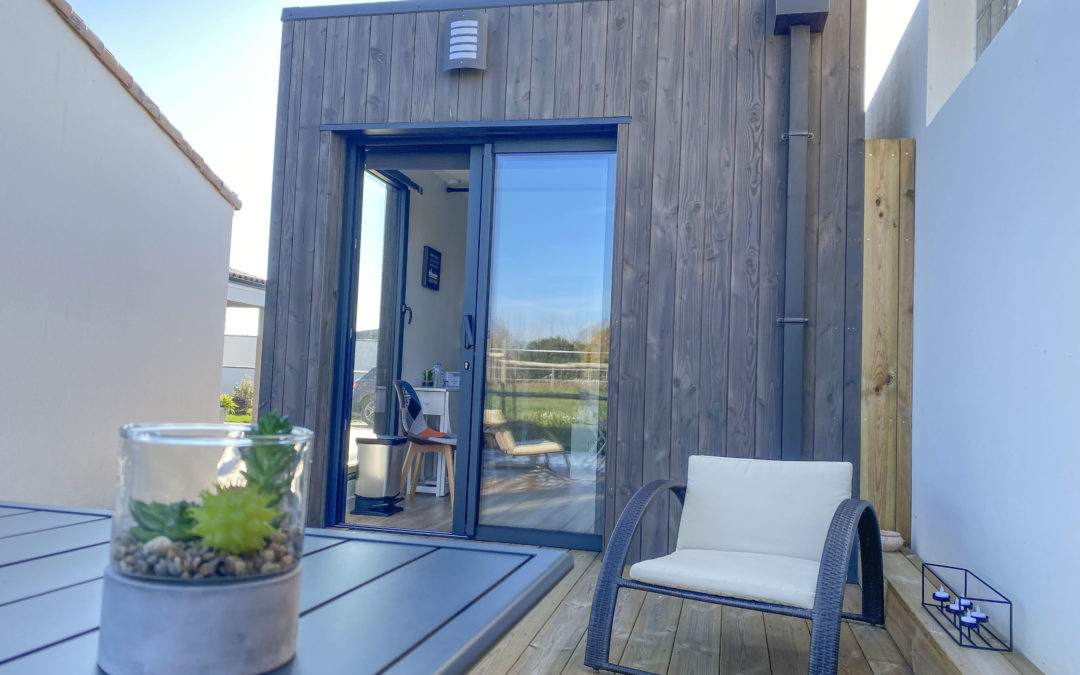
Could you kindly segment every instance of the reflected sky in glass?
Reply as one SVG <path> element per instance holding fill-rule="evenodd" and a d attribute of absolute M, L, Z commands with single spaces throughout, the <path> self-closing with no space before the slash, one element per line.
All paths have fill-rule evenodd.
<path fill-rule="evenodd" d="M 606 325 L 610 313 L 611 243 L 614 202 L 615 154 L 610 152 L 578 153 L 499 154 L 496 158 L 491 293 L 491 327 L 494 339 L 505 335 L 514 345 L 555 335 L 573 339 L 585 339 Z"/>

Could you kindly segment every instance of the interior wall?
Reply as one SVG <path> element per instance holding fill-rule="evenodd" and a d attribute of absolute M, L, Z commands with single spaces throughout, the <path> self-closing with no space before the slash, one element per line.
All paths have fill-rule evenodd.
<path fill-rule="evenodd" d="M 1072 159 L 1080 152 L 1080 142 L 1072 131 L 1080 97 L 1075 87 L 1063 86 L 1080 68 L 1080 59 L 1069 41 L 1047 39 L 1054 28 L 1080 22 L 1080 4 L 1062 1 L 1022 2 L 930 124 L 913 129 L 875 125 L 879 134 L 912 135 L 917 141 L 916 194 L 912 513 L 914 550 L 925 560 L 969 567 L 1014 601 L 1016 646 L 1045 672 L 1075 672 L 1074 628 L 1066 618 L 1070 600 L 1080 597 L 1075 561 L 1080 560 L 1080 537 L 1074 536 L 1080 520 L 1080 449 L 1075 428 L 1080 411 L 1080 361 L 1077 357 L 1078 314 L 1073 311 L 1080 282 L 1080 235 L 1073 202 L 1078 174 Z M 882 88 L 868 112 L 867 121 L 886 119 L 876 107 L 894 95 Z"/>
<path fill-rule="evenodd" d="M 423 195 L 411 191 L 407 249 L 406 302 L 412 309 L 412 323 L 404 326 L 401 377 L 419 387 L 422 371 L 439 361 L 446 370 L 461 370 L 460 331 L 463 308 L 468 192 L 447 193 L 443 182 L 433 173 L 425 171 L 408 171 L 408 176 L 423 188 Z M 442 253 L 440 290 L 436 291 L 421 286 L 423 267 L 423 248 L 429 245 Z M 451 393 L 453 408 L 457 393 Z"/>
<path fill-rule="evenodd" d="M 232 208 L 46 1 L 0 2 L 0 81 L 5 85 L 0 114 L 0 425 L 5 431 L 0 447 L 0 496 L 7 500 L 99 507 L 111 506 L 118 473 L 118 427 L 132 421 L 217 422 L 222 358 Z"/>

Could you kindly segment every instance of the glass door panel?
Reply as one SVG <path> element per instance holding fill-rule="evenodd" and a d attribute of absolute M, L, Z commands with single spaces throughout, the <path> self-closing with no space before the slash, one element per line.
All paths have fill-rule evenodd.
<path fill-rule="evenodd" d="M 489 290 L 478 526 L 483 527 L 562 533 L 568 543 L 602 535 L 610 325 L 610 289 L 616 161 L 614 152 L 518 152 L 494 154 Z M 549 544 L 558 540 L 541 536 Z"/>

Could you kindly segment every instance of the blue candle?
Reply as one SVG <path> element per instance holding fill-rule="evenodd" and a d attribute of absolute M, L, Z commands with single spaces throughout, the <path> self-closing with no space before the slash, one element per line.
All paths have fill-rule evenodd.
<path fill-rule="evenodd" d="M 978 623 L 977 619 L 970 615 L 970 611 L 960 617 L 960 623 L 964 626 L 970 628 L 975 627 Z"/>
<path fill-rule="evenodd" d="M 976 604 L 975 610 L 968 613 L 979 623 L 983 623 L 988 621 L 988 615 L 982 612 L 980 607 Z"/>
<path fill-rule="evenodd" d="M 969 609 L 972 605 L 972 601 L 968 599 L 964 598 L 959 598 L 958 600 L 961 607 L 967 609 Z"/>
<path fill-rule="evenodd" d="M 933 593 L 933 598 L 940 603 L 946 602 L 951 599 L 951 594 L 946 591 L 943 586 L 939 586 L 939 589 Z"/>

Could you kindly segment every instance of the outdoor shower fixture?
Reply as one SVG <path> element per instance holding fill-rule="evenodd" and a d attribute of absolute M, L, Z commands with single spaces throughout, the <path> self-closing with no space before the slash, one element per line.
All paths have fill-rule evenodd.
<path fill-rule="evenodd" d="M 789 93 L 789 128 L 778 141 L 788 145 L 784 303 L 782 316 L 776 318 L 782 329 L 781 458 L 786 459 L 802 459 L 804 343 L 809 320 L 805 315 L 804 297 L 805 279 L 806 197 L 808 143 L 813 137 L 808 115 L 810 32 L 822 32 L 828 15 L 829 0 L 774 0 L 773 34 L 789 34 L 790 66 Z"/>

